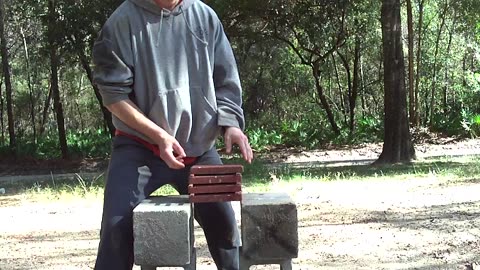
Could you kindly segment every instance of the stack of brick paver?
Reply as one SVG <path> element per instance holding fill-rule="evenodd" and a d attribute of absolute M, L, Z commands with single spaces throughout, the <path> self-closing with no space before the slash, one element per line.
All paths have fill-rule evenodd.
<path fill-rule="evenodd" d="M 190 203 L 224 202 L 229 201 L 241 201 L 242 199 L 241 184 L 242 180 L 243 166 L 239 165 L 196 165 L 191 168 L 188 188 L 189 196 Z"/>

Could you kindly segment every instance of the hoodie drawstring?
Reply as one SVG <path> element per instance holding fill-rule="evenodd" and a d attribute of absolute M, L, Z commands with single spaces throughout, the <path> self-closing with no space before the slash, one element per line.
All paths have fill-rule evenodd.
<path fill-rule="evenodd" d="M 208 46 L 208 42 L 204 40 L 197 36 L 193 30 L 192 29 L 186 17 L 185 12 L 183 12 L 182 4 L 179 8 L 182 15 L 184 19 L 186 25 L 190 33 L 199 41 L 203 44 L 203 45 Z"/>
<path fill-rule="evenodd" d="M 163 25 L 164 10 L 162 8 L 161 12 L 161 16 L 159 28 L 158 37 L 156 45 L 156 47 L 159 47 L 161 37 L 161 33 Z"/>
<path fill-rule="evenodd" d="M 208 42 L 199 37 L 192 29 L 187 19 L 184 11 L 182 7 L 184 5 L 180 5 L 179 8 L 179 13 L 181 13 L 186 24 L 187 28 L 192 35 L 196 39 L 204 45 L 207 46 L 209 45 Z M 161 34 L 163 26 L 163 22 L 165 14 L 163 9 L 162 8 L 160 17 L 161 16 L 158 34 L 158 38 L 156 43 L 156 47 L 159 47 L 161 38 Z"/>

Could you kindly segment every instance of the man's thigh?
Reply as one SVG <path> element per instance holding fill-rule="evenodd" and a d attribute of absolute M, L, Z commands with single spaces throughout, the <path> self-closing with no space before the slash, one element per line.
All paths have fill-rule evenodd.
<path fill-rule="evenodd" d="M 142 145 L 126 137 L 119 136 L 114 139 L 112 154 L 109 166 L 105 190 L 105 206 L 107 211 L 115 209 L 118 211 L 124 211 L 127 209 L 132 209 L 159 187 L 163 184 L 158 181 L 152 181 L 152 164 L 151 160 L 155 157 L 151 151 L 147 149 Z M 113 213 L 117 215 L 122 213 Z"/>

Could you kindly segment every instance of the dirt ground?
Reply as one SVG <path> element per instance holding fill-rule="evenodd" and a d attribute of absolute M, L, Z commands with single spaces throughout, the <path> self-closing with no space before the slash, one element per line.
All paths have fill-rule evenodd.
<path fill-rule="evenodd" d="M 293 191 L 289 190 L 298 206 L 300 250 L 299 257 L 295 259 L 293 268 L 299 270 L 326 269 L 480 269 L 476 263 L 480 261 L 480 177 L 466 182 L 454 182 L 439 180 L 433 176 L 425 180 L 379 181 L 347 181 L 312 183 Z M 0 270 L 36 269 L 41 270 L 68 270 L 93 269 L 96 251 L 101 213 L 101 200 L 78 200 L 67 202 L 36 203 L 24 199 L 21 195 L 11 196 L 0 194 Z M 278 162 L 321 162 L 355 163 L 377 157 L 382 148 L 378 145 L 367 145 L 351 149 L 302 152 L 277 157 Z M 417 146 L 418 157 L 442 155 L 480 154 L 480 140 L 475 140 L 461 141 L 447 141 L 442 144 Z M 203 235 L 197 225 L 196 232 L 196 241 L 199 253 L 197 270 L 215 270 L 208 254 Z M 250 269 L 279 269 L 279 266 L 257 266 Z M 234 204 L 237 211 L 240 205 Z"/>

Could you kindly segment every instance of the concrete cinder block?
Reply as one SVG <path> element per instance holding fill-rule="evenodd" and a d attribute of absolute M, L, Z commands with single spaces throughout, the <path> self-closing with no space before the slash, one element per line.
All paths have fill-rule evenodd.
<path fill-rule="evenodd" d="M 193 214 L 192 208 L 187 195 L 183 196 L 152 197 L 144 201 L 134 209 L 133 216 L 134 248 L 134 252 L 135 264 L 139 265 L 154 266 L 183 266 L 189 264 L 191 259 L 191 252 L 194 244 L 193 231 Z"/>
<path fill-rule="evenodd" d="M 282 193 L 248 193 L 243 195 L 241 210 L 242 244 L 242 257 L 253 259 L 281 259 L 296 258 L 298 255 L 298 224 L 297 209 L 295 204 L 288 194 Z"/>

